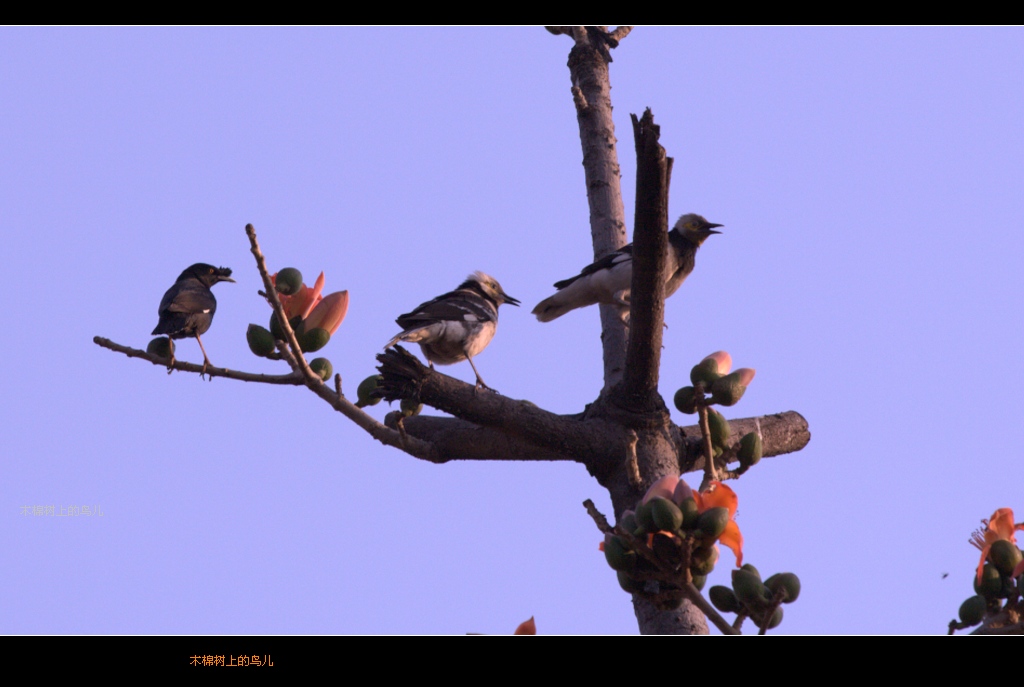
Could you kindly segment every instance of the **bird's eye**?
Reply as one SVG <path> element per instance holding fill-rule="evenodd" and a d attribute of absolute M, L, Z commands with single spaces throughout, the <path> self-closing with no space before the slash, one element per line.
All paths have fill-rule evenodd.
<path fill-rule="evenodd" d="M 210 274 L 212 274 L 216 271 L 212 268 L 209 268 L 208 273 Z"/>

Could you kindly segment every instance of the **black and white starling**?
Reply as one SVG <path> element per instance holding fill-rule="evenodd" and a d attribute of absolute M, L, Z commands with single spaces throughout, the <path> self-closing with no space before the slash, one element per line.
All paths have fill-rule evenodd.
<path fill-rule="evenodd" d="M 477 271 L 472 274 L 456 289 L 422 304 L 412 311 L 398 317 L 395 322 L 404 329 L 386 344 L 385 349 L 399 342 L 418 343 L 430 364 L 446 365 L 468 360 L 476 376 L 476 388 L 488 388 L 479 374 L 472 359 L 487 347 L 496 332 L 499 306 L 505 303 L 518 306 L 520 301 L 507 295 L 496 280 L 483 272 Z"/>
<path fill-rule="evenodd" d="M 605 256 L 584 268 L 579 275 L 555 283 L 556 293 L 538 304 L 532 312 L 541 323 L 551 321 L 572 310 L 599 303 L 619 306 L 623 320 L 628 320 L 632 274 L 632 243 Z M 675 293 L 693 270 L 697 250 L 710 235 L 721 233 L 713 229 L 722 225 L 709 222 L 700 215 L 691 213 L 681 216 L 669 233 L 669 267 L 664 292 L 666 298 Z"/>
<path fill-rule="evenodd" d="M 232 270 L 228 268 L 219 268 L 203 263 L 197 263 L 184 270 L 164 295 L 158 310 L 159 322 L 151 334 L 156 335 L 164 334 L 173 339 L 196 337 L 204 356 L 203 375 L 210 363 L 199 336 L 210 328 L 216 309 L 216 300 L 210 287 L 219 282 L 236 282 L 231 277 Z M 173 354 L 171 360 L 173 365 Z"/>

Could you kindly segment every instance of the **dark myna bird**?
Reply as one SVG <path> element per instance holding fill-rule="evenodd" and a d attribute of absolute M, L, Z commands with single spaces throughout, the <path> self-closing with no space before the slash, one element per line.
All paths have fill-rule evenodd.
<path fill-rule="evenodd" d="M 197 263 L 184 270 L 164 295 L 158 310 L 159 322 L 151 334 L 156 335 L 164 334 L 173 339 L 196 337 L 204 356 L 203 375 L 210 363 L 199 336 L 210 328 L 216 309 L 216 300 L 210 287 L 220 281 L 235 282 L 231 277 L 232 270 L 228 268 L 219 268 L 203 263 Z M 173 365 L 173 354 L 170 359 Z"/>
<path fill-rule="evenodd" d="M 579 275 L 555 283 L 556 293 L 538 304 L 532 312 L 541 323 L 551 321 L 574 309 L 600 303 L 618 306 L 624 320 L 628 319 L 632 276 L 632 243 L 605 256 L 584 268 Z M 695 267 L 695 254 L 706 238 L 719 232 L 713 229 L 723 225 L 711 223 L 699 215 L 691 213 L 681 216 L 669 233 L 669 262 L 668 275 L 664 291 L 665 299 L 675 293 Z"/>
<path fill-rule="evenodd" d="M 499 306 L 504 303 L 519 306 L 519 301 L 507 295 L 496 280 L 483 272 L 477 271 L 470 275 L 457 289 L 422 304 L 412 311 L 398 317 L 396 323 L 404 329 L 386 344 L 387 349 L 400 341 L 418 343 L 430 364 L 446 365 L 468 360 L 475 373 L 477 388 L 488 388 L 479 374 L 472 359 L 487 347 L 496 332 Z"/>

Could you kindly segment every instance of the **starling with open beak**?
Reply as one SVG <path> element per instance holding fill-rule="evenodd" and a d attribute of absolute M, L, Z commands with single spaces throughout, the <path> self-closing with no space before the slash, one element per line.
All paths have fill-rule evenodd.
<path fill-rule="evenodd" d="M 599 303 L 617 306 L 620 310 L 623 320 L 628 320 L 632 277 L 632 243 L 605 256 L 584 268 L 579 275 L 555 283 L 556 293 L 538 304 L 532 312 L 541 323 L 551 321 L 572 310 Z M 723 225 L 708 222 L 700 215 L 690 213 L 682 216 L 668 233 L 669 243 L 669 266 L 664 291 L 665 299 L 675 293 L 693 270 L 697 250 L 710 235 L 720 233 L 714 229 Z"/>

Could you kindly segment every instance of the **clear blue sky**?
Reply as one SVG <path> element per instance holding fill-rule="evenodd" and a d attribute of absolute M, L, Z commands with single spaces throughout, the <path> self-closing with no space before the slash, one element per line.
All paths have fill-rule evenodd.
<path fill-rule="evenodd" d="M 216 286 L 219 310 L 204 343 L 215 365 L 282 373 L 283 366 L 250 355 L 245 328 L 269 317 L 242 227 L 252 221 L 273 269 L 293 265 L 352 295 L 348 318 L 325 351 L 351 394 L 395 329 L 393 318 L 484 269 L 525 306 L 502 308 L 500 331 L 476 364 L 493 387 L 557 412 L 578 412 L 602 386 L 598 315 L 592 308 L 541 325 L 528 310 L 592 258 L 580 148 L 566 62 L 571 40 L 538 29 L 42 29 L 0 28 L 0 219 L 9 296 L 0 367 L 5 394 L 0 489 L 0 633 L 507 633 L 533 614 L 540 633 L 635 633 L 633 608 L 597 549 L 601 537 L 579 504 L 588 497 L 610 513 L 604 490 L 576 464 L 456 463 L 436 467 L 379 445 L 305 389 L 270 387 L 165 371 L 94 346 L 94 335 L 145 348 L 160 298 L 182 269 L 197 260 L 232 267 L 239 283 Z M 1024 190 L 1024 36 L 1020 29 L 640 28 L 615 51 L 611 74 L 627 217 L 632 218 L 634 165 L 628 115 L 652 106 L 674 165 L 671 215 L 697 211 L 725 228 L 699 252 L 696 272 L 667 305 L 661 391 L 669 398 L 698 359 L 719 348 L 759 373 L 731 418 L 797 409 L 810 421 L 812 443 L 798 454 L 767 460 L 737 483 L 746 558 L 766 573 L 794 570 L 805 588 L 778 631 L 794 633 L 941 633 L 970 589 L 977 554 L 966 538 L 998 506 L 1023 512 L 1020 413 Z M 102 517 L 25 516 L 23 506 L 99 506 Z M 192 340 L 180 343 L 179 358 L 202 360 Z M 469 382 L 473 371 L 464 363 L 443 370 Z M 727 552 L 710 583 L 728 580 Z"/>

